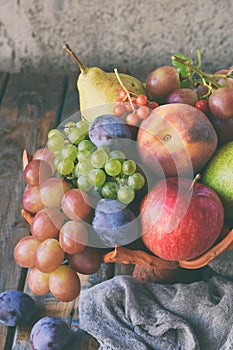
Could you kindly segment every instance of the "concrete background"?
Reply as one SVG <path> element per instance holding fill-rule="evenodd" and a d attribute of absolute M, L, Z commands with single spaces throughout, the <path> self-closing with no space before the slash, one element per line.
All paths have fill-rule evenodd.
<path fill-rule="evenodd" d="M 67 41 L 86 65 L 96 65 L 110 71 L 115 67 L 122 69 L 129 69 L 139 76 L 143 72 L 148 72 L 158 66 L 170 63 L 170 56 L 178 51 L 195 59 L 197 47 L 201 48 L 203 68 L 211 71 L 231 66 L 233 62 L 233 0 L 122 0 L 98 0 L 94 1 L 72 0 L 0 0 L 0 71 L 18 72 L 23 71 L 37 71 L 46 72 L 50 71 L 66 73 L 72 71 L 76 71 L 76 66 L 63 50 L 63 44 Z"/>

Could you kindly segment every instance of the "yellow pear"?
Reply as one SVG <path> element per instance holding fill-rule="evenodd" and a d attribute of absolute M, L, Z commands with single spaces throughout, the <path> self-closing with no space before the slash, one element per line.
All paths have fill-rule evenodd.
<path fill-rule="evenodd" d="M 67 44 L 63 47 L 68 54 L 72 57 L 80 69 L 80 73 L 77 82 L 77 88 L 79 93 L 80 105 L 80 110 L 84 118 L 90 122 L 98 116 L 105 114 L 112 114 L 113 110 L 114 104 L 119 96 L 119 93 L 122 88 L 114 72 L 106 72 L 98 67 L 87 67 L 82 63 Z M 136 95 L 145 94 L 146 92 L 145 86 L 136 78 L 127 74 L 120 73 L 119 76 L 121 81 L 126 89 Z"/>

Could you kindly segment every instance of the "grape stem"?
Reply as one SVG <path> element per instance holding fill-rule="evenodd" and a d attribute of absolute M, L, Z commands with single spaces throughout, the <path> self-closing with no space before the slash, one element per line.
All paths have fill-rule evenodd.
<path fill-rule="evenodd" d="M 122 88 L 126 93 L 128 98 L 133 111 L 134 112 L 136 112 L 136 110 L 131 99 L 131 97 L 128 90 L 126 88 L 122 82 L 117 69 L 116 67 L 114 70 L 115 76 L 116 74 L 117 79 L 119 82 Z"/>
<path fill-rule="evenodd" d="M 199 48 L 197 51 L 197 68 L 200 69 L 201 67 L 201 53 Z"/>
<path fill-rule="evenodd" d="M 173 57 L 172 55 L 172 60 L 176 61 L 184 65 L 194 72 L 200 76 L 204 84 L 207 79 L 215 89 L 216 87 L 216 89 L 221 87 L 221 85 L 217 83 L 214 79 L 216 77 L 218 77 L 218 75 L 213 74 L 209 74 L 204 72 L 200 69 L 192 64 L 191 64 L 189 60 L 186 60 L 175 55 Z M 225 74 L 224 77 L 226 77 Z"/>

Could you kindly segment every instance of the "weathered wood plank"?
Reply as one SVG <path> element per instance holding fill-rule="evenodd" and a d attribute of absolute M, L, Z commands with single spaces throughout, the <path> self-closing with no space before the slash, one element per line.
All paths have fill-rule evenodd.
<path fill-rule="evenodd" d="M 68 118 L 79 110 L 79 95 L 77 89 L 77 84 L 76 86 L 78 74 L 76 74 L 73 72 L 74 73 L 70 73 L 67 77 L 67 86 L 66 93 L 64 97 L 64 103 L 61 116 L 61 122 Z"/>
<path fill-rule="evenodd" d="M 0 115 L 1 124 L 0 131 L 0 194 L 1 198 L 0 209 L 0 220 L 1 224 L 0 231 L 0 291 L 8 289 L 17 289 L 21 270 L 14 261 L 13 254 L 13 249 L 19 239 L 29 233 L 29 226 L 21 216 L 22 196 L 25 185 L 23 181 L 22 163 L 21 162 L 22 150 L 25 148 L 32 153 L 46 142 L 48 129 L 54 127 L 61 108 L 64 92 L 64 84 L 65 80 L 63 76 L 50 76 L 35 74 L 31 75 L 19 74 L 15 74 L 10 76 L 4 95 L 1 102 Z M 3 349 L 6 332 L 6 327 L 0 325 L 0 348 Z"/>
<path fill-rule="evenodd" d="M 5 90 L 7 85 L 8 79 L 8 74 L 6 73 L 1 73 L 0 76 L 0 102 L 1 102 L 4 95 Z M 0 348 L 3 348 L 6 336 L 7 336 L 7 327 L 2 326 L 0 329 L 2 337 L 2 341 L 0 338 Z M 1 253 L 0 258 L 1 256 L 0 263 L 0 274 L 2 270 L 3 272 L 2 259 L 2 251 L 4 244 L 5 239 L 2 236 L 2 239 L 0 241 L 0 247 L 2 247 L 0 251 Z M 12 335 L 13 337 L 14 331 L 13 327 L 11 330 Z M 10 347 L 10 344 L 5 344 Z M 1 288 L 1 279 L 0 281 L 0 286 Z M 0 288 L 0 292 L 2 292 L 2 289 Z M 0 276 L 1 278 L 1 274 Z M 10 337 L 10 334 L 9 335 Z M 10 341 L 11 343 L 11 340 Z"/>
<path fill-rule="evenodd" d="M 6 73 L 0 73 L 0 103 L 4 94 L 5 90 L 8 80 L 9 75 Z"/>

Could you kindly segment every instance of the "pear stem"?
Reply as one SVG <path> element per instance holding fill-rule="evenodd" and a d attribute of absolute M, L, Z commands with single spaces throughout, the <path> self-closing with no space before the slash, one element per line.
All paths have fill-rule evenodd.
<path fill-rule="evenodd" d="M 193 180 L 189 188 L 190 193 L 191 192 L 193 188 L 195 183 L 201 178 L 201 174 L 200 173 L 196 174 L 196 175 Z"/>
<path fill-rule="evenodd" d="M 81 72 L 81 73 L 85 74 L 87 72 L 87 68 L 79 59 L 67 43 L 62 47 L 65 49 L 65 50 L 72 58 L 78 66 Z"/>
<path fill-rule="evenodd" d="M 133 112 L 136 112 L 136 110 L 131 99 L 131 97 L 128 90 L 126 88 L 123 84 L 120 78 L 117 68 L 114 69 L 115 76 L 116 74 L 117 79 L 119 82 L 122 88 L 126 93 L 132 108 Z"/>

